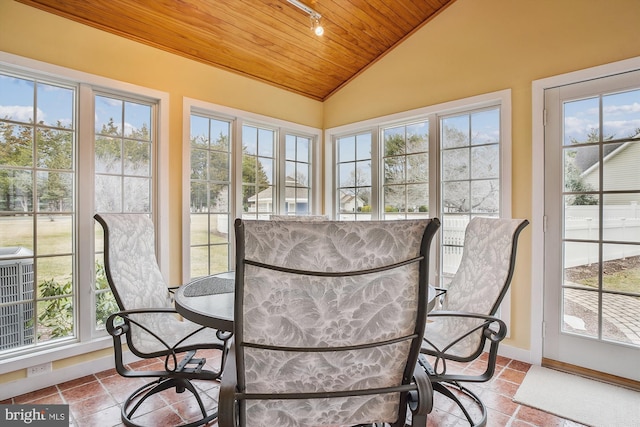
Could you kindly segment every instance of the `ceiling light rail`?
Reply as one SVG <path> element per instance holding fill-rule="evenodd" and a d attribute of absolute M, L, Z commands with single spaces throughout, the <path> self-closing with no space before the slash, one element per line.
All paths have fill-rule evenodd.
<path fill-rule="evenodd" d="M 320 22 L 322 15 L 310 7 L 298 0 L 288 0 L 286 1 L 295 6 L 309 15 L 311 20 L 311 28 L 317 36 L 323 36 L 324 30 Z"/>

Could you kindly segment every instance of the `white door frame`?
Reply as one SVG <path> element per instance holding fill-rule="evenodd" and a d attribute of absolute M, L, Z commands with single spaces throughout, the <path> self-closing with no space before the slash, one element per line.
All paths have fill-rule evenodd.
<path fill-rule="evenodd" d="M 540 365 L 542 361 L 543 349 L 543 305 L 544 269 L 534 266 L 544 266 L 544 107 L 544 93 L 545 89 L 593 79 L 640 69 L 640 56 L 625 60 L 538 80 L 532 81 L 532 205 L 531 222 L 532 226 L 531 323 L 530 363 Z"/>

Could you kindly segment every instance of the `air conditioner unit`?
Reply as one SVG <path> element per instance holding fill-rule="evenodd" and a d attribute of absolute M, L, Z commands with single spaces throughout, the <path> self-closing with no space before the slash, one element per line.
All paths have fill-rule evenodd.
<path fill-rule="evenodd" d="M 0 247 L 0 351 L 11 348 L 34 343 L 34 289 L 33 252 L 27 248 L 17 246 L 13 247 Z"/>

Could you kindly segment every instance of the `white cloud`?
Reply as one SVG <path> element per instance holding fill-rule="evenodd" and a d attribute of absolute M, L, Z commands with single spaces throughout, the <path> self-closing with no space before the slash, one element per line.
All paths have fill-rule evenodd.
<path fill-rule="evenodd" d="M 33 107 L 27 106 L 6 106 L 0 105 L 0 117 L 3 118 L 7 117 L 12 120 L 16 121 L 25 122 L 32 122 L 33 118 Z M 38 111 L 39 116 L 43 112 Z"/>

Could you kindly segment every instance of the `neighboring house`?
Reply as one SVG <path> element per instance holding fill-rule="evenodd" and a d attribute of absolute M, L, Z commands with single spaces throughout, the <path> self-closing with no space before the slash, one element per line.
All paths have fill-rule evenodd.
<path fill-rule="evenodd" d="M 294 178 L 286 177 L 285 196 L 285 213 L 305 214 L 310 212 L 309 201 L 309 188 L 298 183 Z M 274 212 L 273 187 L 270 187 L 248 198 L 248 212 Z"/>
<path fill-rule="evenodd" d="M 340 211 L 344 213 L 351 213 L 356 212 L 358 207 L 362 207 L 366 204 L 362 199 L 352 194 L 347 194 L 343 192 L 340 199 Z"/>
<path fill-rule="evenodd" d="M 640 159 L 640 134 L 634 137 L 637 141 L 613 144 L 611 150 L 603 159 L 603 190 L 615 190 L 634 189 L 640 187 L 640 173 L 638 173 L 638 159 Z M 582 159 L 582 164 L 584 171 L 581 175 L 585 183 L 594 189 L 599 189 L 599 171 L 600 165 L 597 161 L 597 155 L 592 160 Z M 640 202 L 640 195 L 636 193 L 628 193 L 626 194 L 610 194 L 605 196 L 607 205 L 628 205 L 634 202 Z"/>

